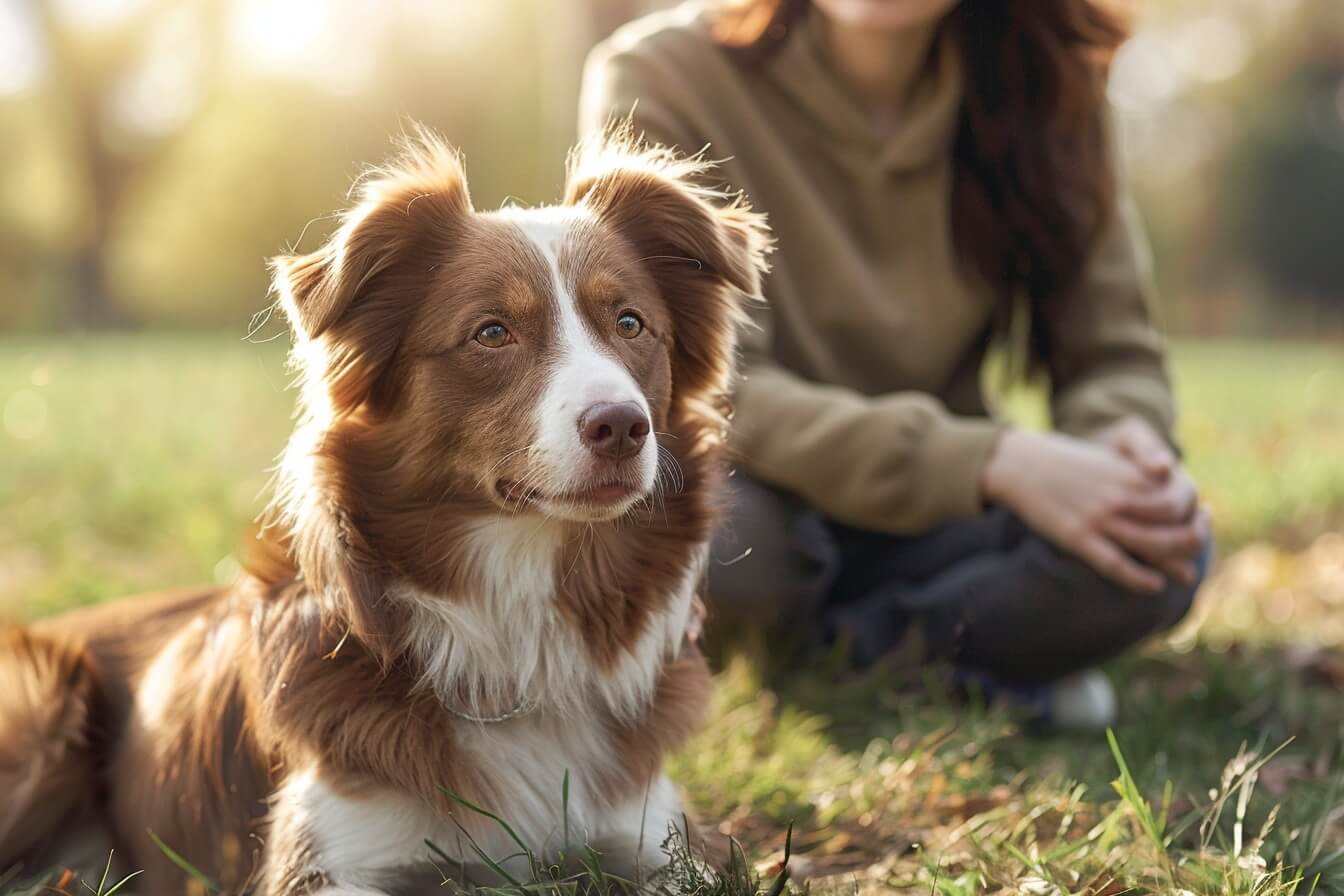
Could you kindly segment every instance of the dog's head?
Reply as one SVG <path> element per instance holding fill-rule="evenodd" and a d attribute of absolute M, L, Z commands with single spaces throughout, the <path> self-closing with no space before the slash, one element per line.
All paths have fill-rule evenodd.
<path fill-rule="evenodd" d="M 760 218 L 737 204 L 722 205 L 691 180 L 701 168 L 663 151 L 635 149 L 625 138 L 595 142 L 576 152 L 563 206 L 474 212 L 459 160 L 439 140 L 422 133 L 397 160 L 362 183 L 359 202 L 330 241 L 312 254 L 275 260 L 276 288 L 296 334 L 309 388 L 334 419 L 354 415 L 399 434 L 399 448 L 421 478 L 466 487 L 507 510 L 530 509 L 555 517 L 588 521 L 617 517 L 652 488 L 657 466 L 657 440 L 671 413 L 727 390 L 739 293 L 756 294 L 765 241 Z"/>
<path fill-rule="evenodd" d="M 696 184 L 704 167 L 662 150 L 639 148 L 623 133 L 580 147 L 572 161 L 563 205 L 482 213 L 473 210 L 460 161 L 440 140 L 421 131 L 394 161 L 362 181 L 356 202 L 327 244 L 311 254 L 274 260 L 275 286 L 295 334 L 295 357 L 304 381 L 308 441 L 290 449 L 321 466 L 320 488 L 291 482 L 288 513 L 299 529 L 310 515 L 349 515 L 330 523 L 348 553 L 378 552 L 361 521 L 450 499 L 493 513 L 534 513 L 554 519 L 587 522 L 617 519 L 655 487 L 661 433 L 689 417 L 704 415 L 729 386 L 740 297 L 757 293 L 767 239 L 761 216 Z"/>

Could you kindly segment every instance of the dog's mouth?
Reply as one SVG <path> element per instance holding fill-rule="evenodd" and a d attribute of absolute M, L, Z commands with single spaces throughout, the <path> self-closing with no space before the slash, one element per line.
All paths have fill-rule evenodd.
<path fill-rule="evenodd" d="M 592 510 L 603 510 L 623 505 L 642 494 L 642 490 L 626 482 L 616 480 L 598 483 L 582 489 L 556 493 L 546 492 L 518 480 L 500 479 L 495 484 L 496 494 L 507 507 L 518 509 L 533 506 L 565 507 Z"/>

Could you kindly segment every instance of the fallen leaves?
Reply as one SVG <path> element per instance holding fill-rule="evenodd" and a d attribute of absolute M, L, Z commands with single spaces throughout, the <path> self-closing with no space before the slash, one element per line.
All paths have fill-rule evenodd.
<path fill-rule="evenodd" d="M 1203 587 L 1194 611 L 1168 640 L 1179 649 L 1190 649 L 1198 640 L 1226 644 L 1237 642 L 1295 644 L 1313 647 L 1344 647 L 1344 532 L 1330 531 L 1319 534 L 1302 549 L 1281 547 L 1266 541 L 1250 543 L 1222 560 Z"/>

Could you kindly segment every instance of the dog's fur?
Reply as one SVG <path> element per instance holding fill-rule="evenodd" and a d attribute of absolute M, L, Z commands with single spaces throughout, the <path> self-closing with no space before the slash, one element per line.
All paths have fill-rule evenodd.
<path fill-rule="evenodd" d="M 683 810 L 660 764 L 698 725 L 710 684 L 703 659 L 688 638 L 722 478 L 722 398 L 729 386 L 740 297 L 757 294 L 766 241 L 760 215 L 701 186 L 703 166 L 616 136 L 582 147 L 572 160 L 563 205 L 475 213 L 458 159 L 439 139 L 420 131 L 391 164 L 368 175 L 333 238 L 315 253 L 274 262 L 278 299 L 294 330 L 301 416 L 282 462 L 258 557 L 237 586 L 125 601 L 49 619 L 0 636 L 0 868 L 44 856 L 79 824 L 98 825 L 149 893 L 184 892 L 187 877 L 154 845 L 149 832 L 229 891 L 277 894 L 402 892 L 430 856 L 426 839 L 467 868 L 518 851 L 498 824 L 456 803 L 452 794 L 500 814 L 538 855 L 588 843 L 627 873 L 660 864 L 659 844 Z M 635 451 L 605 459 L 583 444 L 584 411 L 602 401 L 638 407 L 654 430 Z"/>

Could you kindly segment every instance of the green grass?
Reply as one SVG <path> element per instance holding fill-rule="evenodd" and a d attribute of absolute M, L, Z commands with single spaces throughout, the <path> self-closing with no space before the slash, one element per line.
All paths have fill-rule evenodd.
<path fill-rule="evenodd" d="M 825 671 L 778 675 L 738 656 L 719 675 L 712 723 L 671 765 L 697 810 L 744 843 L 749 864 L 772 881 L 789 822 L 795 823 L 793 878 L 811 878 L 813 892 L 1010 893 L 1344 893 L 1344 661 L 1344 536 L 1329 531 L 1344 515 L 1344 349 L 1247 343 L 1177 345 L 1175 356 L 1188 461 L 1213 509 L 1223 554 L 1196 619 L 1167 641 L 1115 664 L 1125 714 L 1115 733 L 1118 756 L 1103 737 L 1040 737 L 1000 710 L 949 702 L 936 674 L 889 668 L 859 678 Z M 268 469 L 290 429 L 282 343 L 255 345 L 225 337 L 149 336 L 0 343 L 0 616 L 30 617 L 143 589 L 233 577 L 237 545 L 263 502 Z M 1030 417 L 1033 402 L 1016 395 L 1011 406 Z M 745 878 L 717 892 L 748 892 Z M 677 891 L 694 889 L 692 873 Z"/>
<path fill-rule="evenodd" d="M 235 552 L 247 525 L 261 507 L 270 469 L 289 431 L 292 403 L 281 342 L 255 345 L 233 339 L 174 335 L 50 342 L 0 343 L 0 613 L 41 614 L 74 604 L 92 603 L 134 590 L 233 577 Z"/>

